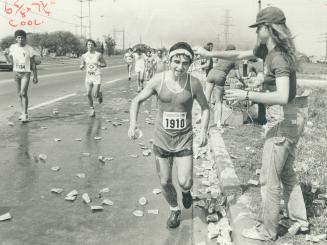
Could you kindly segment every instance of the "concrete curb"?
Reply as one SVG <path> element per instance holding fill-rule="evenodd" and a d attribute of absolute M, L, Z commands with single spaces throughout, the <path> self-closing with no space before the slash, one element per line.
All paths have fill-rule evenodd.
<path fill-rule="evenodd" d="M 221 189 L 224 194 L 231 197 L 229 201 L 228 216 L 232 230 L 232 236 L 233 244 L 238 245 L 247 245 L 266 244 L 263 242 L 244 238 L 241 234 L 243 230 L 251 227 L 255 225 L 255 221 L 253 215 L 250 210 L 250 197 L 245 194 L 242 194 L 242 191 L 239 179 L 236 173 L 234 168 L 233 163 L 226 149 L 222 136 L 217 128 L 211 128 L 209 131 L 209 139 L 210 151 L 217 167 L 218 175 L 221 185 Z"/>

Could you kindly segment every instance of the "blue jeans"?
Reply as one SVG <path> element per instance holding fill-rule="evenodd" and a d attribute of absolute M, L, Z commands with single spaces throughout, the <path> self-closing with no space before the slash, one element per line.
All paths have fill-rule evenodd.
<path fill-rule="evenodd" d="M 295 102 L 282 106 L 271 106 L 267 108 L 267 117 L 268 121 L 262 159 L 262 166 L 260 178 L 262 201 L 262 210 L 260 217 L 267 235 L 272 239 L 276 239 L 277 235 L 281 196 L 280 197 L 281 185 L 283 185 L 283 196 L 287 210 L 288 215 L 291 220 L 298 222 L 304 227 L 308 227 L 306 210 L 302 193 L 297 176 L 294 170 L 294 162 L 296 145 L 303 131 L 307 118 L 306 114 L 298 108 Z"/>

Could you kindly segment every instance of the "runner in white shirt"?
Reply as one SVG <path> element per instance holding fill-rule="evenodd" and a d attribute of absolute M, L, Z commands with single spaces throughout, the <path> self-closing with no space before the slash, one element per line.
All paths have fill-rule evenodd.
<path fill-rule="evenodd" d="M 154 58 L 151 53 L 151 51 L 147 51 L 146 56 L 147 56 L 145 60 L 145 80 L 147 81 L 151 79 L 153 75 Z"/>
<path fill-rule="evenodd" d="M 124 55 L 124 59 L 127 64 L 127 68 L 128 72 L 129 80 L 131 80 L 131 76 L 132 70 L 134 59 L 133 52 L 132 48 L 129 48 L 127 53 Z"/>
<path fill-rule="evenodd" d="M 22 115 L 18 118 L 24 123 L 29 120 L 28 115 L 28 88 L 30 79 L 31 69 L 33 73 L 33 83 L 38 83 L 37 73 L 36 68 L 35 57 L 37 54 L 35 50 L 30 46 L 26 44 L 26 32 L 22 30 L 17 30 L 14 35 L 17 43 L 11 45 L 9 49 L 9 53 L 5 53 L 6 56 L 10 61 L 13 65 L 13 69 L 14 79 L 16 83 L 19 96 L 19 100 L 20 102 Z"/>
<path fill-rule="evenodd" d="M 94 40 L 88 38 L 87 42 L 87 47 L 88 51 L 82 55 L 80 69 L 83 70 L 86 68 L 86 73 L 85 84 L 90 107 L 91 109 L 90 113 L 90 117 L 95 117 L 95 112 L 93 102 L 93 97 L 97 98 L 100 105 L 103 101 L 102 93 L 100 90 L 102 79 L 102 75 L 101 68 L 108 66 L 101 53 L 100 53 L 95 50 L 96 44 Z M 93 90 L 93 96 L 92 95 Z"/>
<path fill-rule="evenodd" d="M 162 50 L 159 49 L 157 52 L 157 54 L 154 60 L 154 73 L 159 73 L 164 71 L 167 70 L 168 66 L 168 61 L 166 57 L 166 56 L 163 55 Z"/>
<path fill-rule="evenodd" d="M 137 78 L 138 90 L 136 91 L 140 92 L 144 87 L 144 79 L 145 67 L 145 63 L 146 55 L 139 49 L 137 49 L 134 54 L 135 66 L 135 73 L 137 74 Z"/>

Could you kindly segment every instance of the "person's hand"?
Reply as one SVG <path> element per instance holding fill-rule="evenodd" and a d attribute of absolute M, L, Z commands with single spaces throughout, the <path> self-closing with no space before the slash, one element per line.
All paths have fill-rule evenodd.
<path fill-rule="evenodd" d="M 196 57 L 198 55 L 204 57 L 208 57 L 210 54 L 211 53 L 202 47 L 198 46 L 199 47 L 194 47 L 193 50 Z"/>
<path fill-rule="evenodd" d="M 207 134 L 206 130 L 201 130 L 200 137 L 200 145 L 198 146 L 203 147 L 206 145 L 207 145 L 207 139 L 208 141 Z"/>
<path fill-rule="evenodd" d="M 38 83 L 38 79 L 35 75 L 33 78 L 33 83 L 36 84 Z"/>
<path fill-rule="evenodd" d="M 230 89 L 225 91 L 225 96 L 228 101 L 242 101 L 246 99 L 247 91 L 238 89 Z"/>
<path fill-rule="evenodd" d="M 81 65 L 80 68 L 80 70 L 84 70 L 85 66 L 83 65 Z"/>
<path fill-rule="evenodd" d="M 136 135 L 136 128 L 138 127 L 134 126 L 130 126 L 128 132 L 128 137 L 133 140 L 135 140 L 137 138 Z"/>

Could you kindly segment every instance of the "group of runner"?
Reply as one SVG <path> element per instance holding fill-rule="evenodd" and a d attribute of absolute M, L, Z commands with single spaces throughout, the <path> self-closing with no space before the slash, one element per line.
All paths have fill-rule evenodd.
<path fill-rule="evenodd" d="M 134 67 L 134 71 L 136 75 L 136 79 L 138 88 L 137 87 L 137 92 L 140 92 L 144 87 L 144 81 L 149 81 L 155 74 L 163 71 L 167 69 L 168 62 L 166 57 L 161 49 L 158 49 L 156 54 L 155 50 L 148 50 L 145 52 L 140 48 L 135 48 L 135 50 L 129 48 L 127 52 L 124 56 L 124 59 L 127 64 L 128 75 L 128 79 L 131 81 L 133 65 Z"/>
<path fill-rule="evenodd" d="M 154 144 L 153 149 L 158 173 L 164 196 L 170 207 L 171 212 L 167 222 L 168 228 L 177 228 L 180 223 L 181 209 L 177 200 L 177 192 L 172 182 L 172 166 L 176 163 L 178 183 L 182 191 L 182 203 L 185 208 L 190 208 L 192 204 L 192 196 L 190 191 L 193 183 L 193 147 L 192 110 L 194 99 L 198 102 L 201 108 L 201 128 L 199 138 L 200 146 L 206 145 L 207 141 L 209 118 L 209 107 L 208 103 L 213 87 L 218 87 L 220 103 L 224 92 L 227 100 L 232 101 L 245 101 L 249 100 L 267 105 L 267 114 L 268 120 L 265 144 L 263 148 L 262 167 L 260 178 L 262 201 L 262 211 L 260 215 L 260 223 L 254 227 L 243 231 L 243 236 L 253 239 L 264 240 L 276 240 L 279 219 L 280 187 L 283 184 L 284 200 L 287 206 L 289 221 L 297 224 L 300 231 L 308 230 L 307 216 L 302 193 L 293 166 L 295 149 L 304 127 L 305 119 L 298 108 L 296 100 L 296 51 L 291 33 L 286 24 L 285 14 L 278 8 L 269 6 L 258 13 L 256 23 L 249 27 L 256 28 L 258 42 L 253 51 L 239 51 L 232 47 L 225 51 L 216 51 L 200 47 L 192 48 L 188 43 L 178 42 L 170 48 L 167 62 L 159 49 L 155 62 L 151 61 L 152 57 L 151 52 L 146 55 L 139 49 L 135 50 L 130 49 L 125 56 L 130 81 L 132 74 L 131 68 L 134 64 L 139 94 L 132 101 L 130 109 L 130 126 L 127 135 L 132 139 L 137 139 L 137 119 L 141 103 L 153 96 L 157 96 L 158 104 L 158 112 L 154 128 Z M 26 33 L 18 30 L 15 34 L 17 43 L 10 47 L 10 56 L 14 66 L 14 75 L 17 86 L 22 107 L 22 120 L 26 122 L 28 101 L 27 92 L 31 66 L 34 74 L 33 82 L 37 82 L 37 76 L 34 59 L 34 53 L 26 43 Z M 263 59 L 265 63 L 265 76 L 262 82 L 265 87 L 264 92 L 247 91 L 240 89 L 231 89 L 224 91 L 223 87 L 226 80 L 226 76 L 237 60 L 251 59 L 255 57 Z M 102 55 L 95 51 L 95 43 L 91 40 L 87 41 L 88 52 L 82 56 L 80 69 L 86 69 L 86 86 L 91 109 L 91 116 L 94 116 L 94 111 L 92 93 L 102 103 L 102 95 L 100 90 L 101 78 L 101 68 L 106 65 Z M 205 93 L 200 80 L 187 73 L 196 55 L 206 58 L 216 58 L 221 59 L 219 64 L 207 73 Z M 150 80 L 144 88 L 145 72 Z M 147 65 L 156 63 L 155 69 Z"/>

